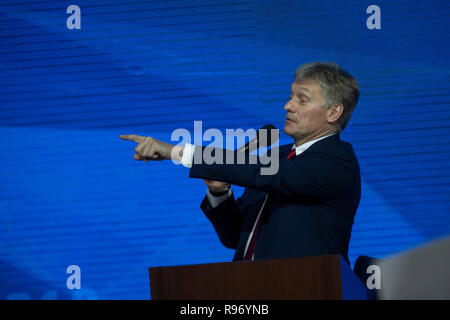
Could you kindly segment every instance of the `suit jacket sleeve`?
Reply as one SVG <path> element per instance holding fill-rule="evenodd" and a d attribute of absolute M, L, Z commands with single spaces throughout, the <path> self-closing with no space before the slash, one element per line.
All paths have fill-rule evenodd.
<path fill-rule="evenodd" d="M 214 163 L 209 165 L 202 163 L 198 164 L 194 163 L 190 170 L 190 177 L 208 179 L 222 181 L 252 189 L 261 191 L 278 193 L 285 196 L 292 197 L 303 197 L 325 199 L 345 197 L 345 193 L 350 189 L 355 180 L 358 176 L 357 163 L 350 158 L 348 159 L 321 152 L 306 152 L 291 160 L 287 160 L 283 158 L 279 159 L 279 167 L 277 172 L 272 175 L 261 175 L 262 164 L 225 164 L 220 164 Z M 226 151 L 233 153 L 236 160 L 236 151 Z M 204 148 L 198 148 L 198 152 L 202 152 Z M 222 163 L 225 163 L 225 157 Z"/>

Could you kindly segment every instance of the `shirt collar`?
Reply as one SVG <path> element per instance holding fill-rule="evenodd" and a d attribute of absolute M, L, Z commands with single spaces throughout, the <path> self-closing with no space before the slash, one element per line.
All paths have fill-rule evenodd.
<path fill-rule="evenodd" d="M 291 148 L 291 150 L 296 149 L 296 156 L 300 155 L 302 153 L 312 145 L 317 142 L 321 140 L 336 134 L 337 133 L 334 133 L 327 135 L 307 142 L 297 147 L 295 146 L 295 142 Z"/>

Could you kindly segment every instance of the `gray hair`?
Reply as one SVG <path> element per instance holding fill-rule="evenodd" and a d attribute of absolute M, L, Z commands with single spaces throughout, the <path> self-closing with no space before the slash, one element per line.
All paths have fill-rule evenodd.
<path fill-rule="evenodd" d="M 312 62 L 301 65 L 296 71 L 294 75 L 294 81 L 297 83 L 306 80 L 314 80 L 321 86 L 322 92 L 326 105 L 321 107 L 328 108 L 337 104 L 343 104 L 343 112 L 338 121 L 338 132 L 343 131 L 350 119 L 359 97 L 359 86 L 357 80 L 351 76 L 348 72 L 344 70 L 336 63 L 324 62 Z"/>

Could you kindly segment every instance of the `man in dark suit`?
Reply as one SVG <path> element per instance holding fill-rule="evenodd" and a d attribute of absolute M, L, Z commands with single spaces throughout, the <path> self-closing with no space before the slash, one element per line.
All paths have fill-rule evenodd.
<path fill-rule="evenodd" d="M 346 126 L 359 99 L 359 87 L 356 80 L 336 64 L 315 62 L 303 65 L 296 71 L 290 97 L 284 108 L 287 113 L 284 132 L 294 139 L 294 144 L 280 146 L 278 171 L 271 175 L 260 175 L 262 164 L 217 164 L 193 163 L 194 152 L 204 152 L 202 147 L 189 145 L 177 147 L 152 138 L 133 135 L 120 137 L 137 142 L 135 160 L 177 159 L 190 168 L 190 177 L 203 178 L 208 187 L 207 194 L 200 206 L 213 225 L 223 245 L 236 250 L 233 260 L 245 260 L 313 256 L 339 253 L 348 263 L 348 248 L 354 217 L 359 204 L 361 191 L 359 165 L 351 145 L 341 140 L 339 135 Z M 242 196 L 235 201 L 231 188 L 232 184 L 246 187 Z"/>

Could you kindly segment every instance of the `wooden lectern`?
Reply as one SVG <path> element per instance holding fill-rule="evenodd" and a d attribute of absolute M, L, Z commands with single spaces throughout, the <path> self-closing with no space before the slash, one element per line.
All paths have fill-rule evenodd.
<path fill-rule="evenodd" d="M 356 276 L 342 257 L 338 255 L 328 255 L 315 257 L 280 259 L 271 260 L 241 261 L 235 262 L 149 268 L 150 278 L 151 296 L 153 300 L 219 300 L 270 300 L 281 299 L 285 300 L 300 299 L 366 299 L 366 288 Z"/>

